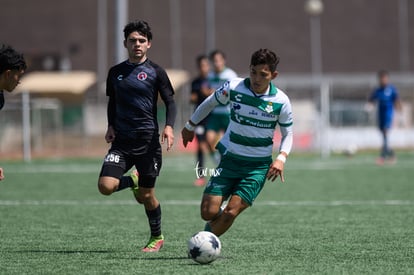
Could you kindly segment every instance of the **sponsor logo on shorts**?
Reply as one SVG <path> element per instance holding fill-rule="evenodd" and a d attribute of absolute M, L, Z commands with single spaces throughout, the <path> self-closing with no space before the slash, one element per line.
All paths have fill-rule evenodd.
<path fill-rule="evenodd" d="M 226 188 L 226 185 L 222 185 L 215 183 L 210 180 L 207 185 L 206 188 L 217 188 L 222 189 Z"/>

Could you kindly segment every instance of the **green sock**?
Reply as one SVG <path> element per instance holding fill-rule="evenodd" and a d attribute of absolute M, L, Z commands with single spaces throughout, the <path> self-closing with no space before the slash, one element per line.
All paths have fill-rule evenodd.
<path fill-rule="evenodd" d="M 204 231 L 212 232 L 212 231 L 211 227 L 210 222 L 208 222 L 205 224 Z"/>

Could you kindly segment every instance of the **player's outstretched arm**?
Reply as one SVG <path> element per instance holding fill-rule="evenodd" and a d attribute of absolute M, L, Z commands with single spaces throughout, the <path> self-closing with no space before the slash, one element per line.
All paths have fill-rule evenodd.
<path fill-rule="evenodd" d="M 0 167 L 0 180 L 3 180 L 4 179 L 4 175 L 3 168 Z"/>

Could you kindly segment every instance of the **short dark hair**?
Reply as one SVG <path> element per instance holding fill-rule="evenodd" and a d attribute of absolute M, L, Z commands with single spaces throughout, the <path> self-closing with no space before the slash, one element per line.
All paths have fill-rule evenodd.
<path fill-rule="evenodd" d="M 11 47 L 7 45 L 1 45 L 0 50 L 0 74 L 7 70 L 25 70 L 27 67 L 25 60 L 22 54 L 16 51 Z"/>
<path fill-rule="evenodd" d="M 204 54 L 201 54 L 196 57 L 196 62 L 197 66 L 200 66 L 202 60 L 208 60 L 208 56 Z"/>
<path fill-rule="evenodd" d="M 274 52 L 268 49 L 260 49 L 258 50 L 252 54 L 250 65 L 253 66 L 264 64 L 268 65 L 271 72 L 275 72 L 277 68 L 278 62 L 279 64 L 280 59 Z"/>
<path fill-rule="evenodd" d="M 378 71 L 377 74 L 379 78 L 381 78 L 385 76 L 389 76 L 389 72 L 387 70 L 383 69 L 382 69 Z"/>
<path fill-rule="evenodd" d="M 148 23 L 145 21 L 139 20 L 141 21 L 135 21 L 128 23 L 123 29 L 125 41 L 129 35 L 133 32 L 137 31 L 140 34 L 144 36 L 149 40 L 147 41 L 151 41 L 153 37 L 152 34 L 151 29 Z"/>
<path fill-rule="evenodd" d="M 214 49 L 216 50 L 211 51 L 209 55 L 209 59 L 212 60 L 213 60 L 215 56 L 219 54 L 220 55 L 225 59 L 226 59 L 226 56 L 224 52 L 218 49 Z"/>

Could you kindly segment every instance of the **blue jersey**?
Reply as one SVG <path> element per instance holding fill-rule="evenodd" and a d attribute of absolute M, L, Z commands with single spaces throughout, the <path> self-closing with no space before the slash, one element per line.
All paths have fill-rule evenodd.
<path fill-rule="evenodd" d="M 391 124 L 394 110 L 394 106 L 399 97 L 396 88 L 391 84 L 385 86 L 376 88 L 370 97 L 370 101 L 374 102 L 378 102 L 378 112 L 379 124 L 380 128 L 389 128 Z"/>
<path fill-rule="evenodd" d="M 377 101 L 378 103 L 379 113 L 390 114 L 392 114 L 394 109 L 394 105 L 395 103 L 398 99 L 398 93 L 396 89 L 393 85 L 385 85 L 387 86 L 377 88 L 372 94 L 370 98 L 370 101 Z"/>

